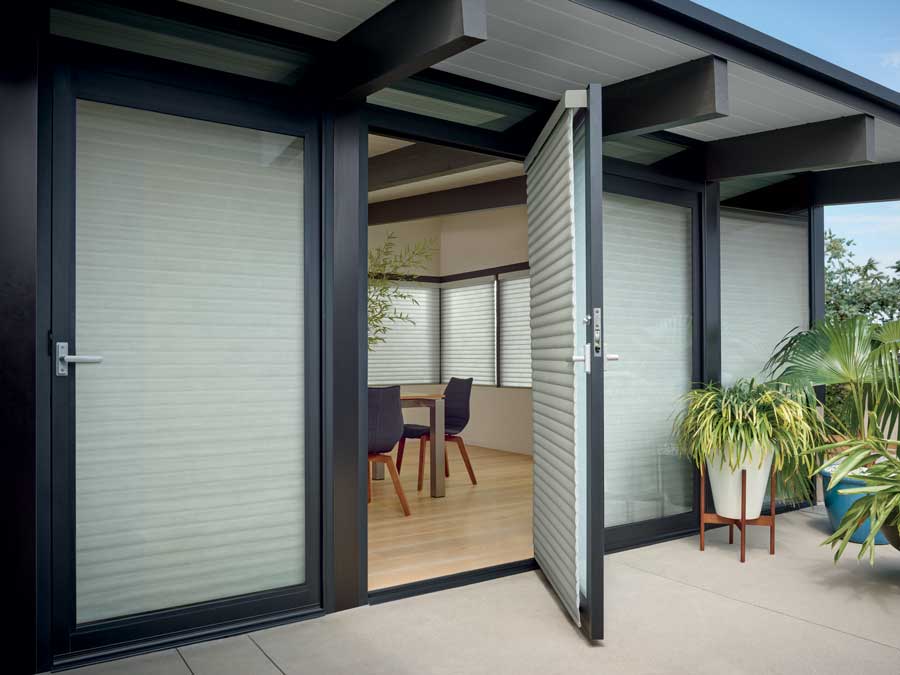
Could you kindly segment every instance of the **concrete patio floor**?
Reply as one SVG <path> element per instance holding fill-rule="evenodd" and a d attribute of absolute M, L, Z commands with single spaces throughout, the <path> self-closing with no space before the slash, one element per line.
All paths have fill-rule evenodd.
<path fill-rule="evenodd" d="M 776 556 L 768 556 L 768 530 L 752 527 L 747 564 L 739 564 L 737 544 L 729 547 L 724 527 L 708 535 L 706 552 L 700 553 L 696 536 L 606 557 L 606 640 L 601 644 L 589 645 L 571 623 L 538 573 L 528 573 L 466 587 L 354 610 L 232 638 L 179 648 L 71 671 L 83 675 L 148 674 L 197 675 L 359 674 L 566 673 L 866 673 L 900 673 L 900 552 L 881 546 L 875 567 L 856 562 L 853 548 L 838 566 L 832 564 L 830 550 L 820 547 L 828 522 L 819 508 L 778 516 Z"/>

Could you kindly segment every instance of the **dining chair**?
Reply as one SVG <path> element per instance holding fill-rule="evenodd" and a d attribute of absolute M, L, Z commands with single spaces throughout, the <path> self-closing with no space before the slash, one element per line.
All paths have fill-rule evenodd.
<path fill-rule="evenodd" d="M 404 425 L 400 400 L 400 386 L 378 388 L 368 387 L 368 502 L 372 502 L 372 466 L 376 463 L 385 464 L 391 476 L 395 491 L 400 501 L 404 516 L 410 516 L 410 509 L 400 481 L 397 469 L 391 456 L 388 454 L 402 437 Z"/>
<path fill-rule="evenodd" d="M 459 449 L 472 485 L 478 485 L 464 440 L 460 434 L 467 425 L 470 417 L 470 402 L 473 379 L 451 378 L 444 391 L 445 409 L 445 442 L 454 442 Z M 423 489 L 425 453 L 425 445 L 430 439 L 430 427 L 416 424 L 404 424 L 403 435 L 399 442 L 397 460 L 397 471 L 401 470 L 406 438 L 419 440 L 418 491 Z M 445 452 L 445 476 L 450 477 L 448 454 Z"/>

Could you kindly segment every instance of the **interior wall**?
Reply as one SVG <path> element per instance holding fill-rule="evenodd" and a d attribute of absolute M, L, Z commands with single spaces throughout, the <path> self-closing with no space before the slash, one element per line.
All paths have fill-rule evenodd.
<path fill-rule="evenodd" d="M 432 238 L 436 243 L 438 251 L 420 275 L 444 276 L 528 261 L 526 208 L 522 205 L 374 226 L 369 227 L 369 247 L 381 245 L 390 231 L 396 234 L 398 246 Z M 470 422 L 463 434 L 467 443 L 506 451 L 532 454 L 532 411 L 531 388 L 475 386 L 472 392 Z M 443 390 L 443 385 L 404 385 L 403 393 L 435 393 Z M 405 419 L 411 423 L 427 424 L 427 410 L 404 410 Z"/>

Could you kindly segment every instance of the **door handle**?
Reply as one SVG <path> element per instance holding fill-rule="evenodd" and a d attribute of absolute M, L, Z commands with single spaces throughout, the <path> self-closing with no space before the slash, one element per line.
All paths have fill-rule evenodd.
<path fill-rule="evenodd" d="M 70 355 L 68 352 L 68 342 L 56 342 L 56 376 L 68 376 L 68 364 L 98 364 L 103 362 L 103 357 L 98 355 Z"/>
<path fill-rule="evenodd" d="M 606 357 L 607 361 L 619 361 L 621 357 L 617 354 L 607 354 Z"/>

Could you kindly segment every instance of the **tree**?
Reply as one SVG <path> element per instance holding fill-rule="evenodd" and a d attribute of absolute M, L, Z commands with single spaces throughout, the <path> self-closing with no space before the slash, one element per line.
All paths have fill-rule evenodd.
<path fill-rule="evenodd" d="M 829 230 L 826 234 L 825 251 L 825 320 L 841 320 L 861 316 L 874 323 L 881 324 L 900 318 L 900 260 L 887 270 L 879 268 L 875 260 L 871 258 L 861 264 L 856 261 L 853 250 L 856 243 L 851 239 L 839 237 Z M 849 393 L 845 385 L 828 385 L 826 389 L 826 419 L 832 426 L 849 425 L 853 414 Z"/>
<path fill-rule="evenodd" d="M 876 323 L 882 323 L 900 318 L 900 260 L 887 270 L 881 269 L 872 257 L 862 264 L 856 261 L 853 250 L 856 244 L 853 240 L 840 237 L 829 230 L 826 234 L 825 256 L 826 319 L 845 319 L 856 316 L 863 316 Z"/>

